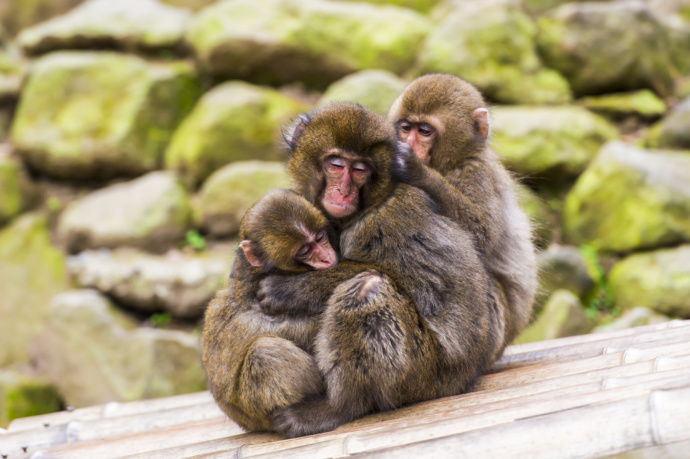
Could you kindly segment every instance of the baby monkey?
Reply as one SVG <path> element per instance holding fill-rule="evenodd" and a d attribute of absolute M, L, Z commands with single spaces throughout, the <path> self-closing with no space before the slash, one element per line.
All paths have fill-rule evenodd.
<path fill-rule="evenodd" d="M 221 409 L 245 430 L 271 430 L 270 415 L 275 409 L 285 407 L 325 391 L 324 381 L 308 351 L 316 331 L 320 310 L 283 311 L 281 316 L 268 316 L 261 310 L 256 296 L 260 281 L 271 273 L 294 273 L 331 268 L 337 264 L 337 240 L 326 219 L 318 209 L 294 191 L 276 189 L 270 191 L 247 211 L 241 223 L 240 232 L 241 239 L 227 288 L 218 292 L 207 308 L 201 343 L 203 350 L 203 361 L 212 394 Z"/>

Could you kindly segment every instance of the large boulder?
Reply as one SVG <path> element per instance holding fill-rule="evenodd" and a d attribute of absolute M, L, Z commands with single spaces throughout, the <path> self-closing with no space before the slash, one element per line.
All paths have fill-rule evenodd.
<path fill-rule="evenodd" d="M 19 104 L 12 130 L 12 137 L 16 148 L 30 165 L 44 174 L 63 179 L 86 180 L 105 179 L 119 176 L 136 175 L 152 170 L 159 166 L 162 153 L 174 129 L 192 107 L 198 96 L 200 88 L 190 65 L 182 62 L 150 64 L 138 57 L 115 53 L 75 52 L 59 52 L 49 54 L 36 62 Z"/>
<path fill-rule="evenodd" d="M 648 143 L 651 148 L 669 148 L 690 149 L 690 96 L 675 107 L 672 113 L 651 128 L 648 134 Z"/>
<path fill-rule="evenodd" d="M 50 300 L 54 295 L 69 288 L 65 272 L 65 256 L 51 245 L 46 219 L 42 215 L 28 214 L 18 218 L 0 232 L 0 310 L 0 368 L 27 363 L 29 359 L 27 348 L 29 341 L 40 332 L 43 322 L 48 315 Z"/>
<path fill-rule="evenodd" d="M 157 171 L 128 182 L 116 184 L 93 192 L 70 203 L 60 217 L 57 230 L 58 236 L 72 253 L 91 248 L 115 247 L 124 245 L 143 248 L 155 252 L 162 252 L 175 245 L 182 239 L 191 220 L 191 209 L 189 197 L 184 187 L 171 172 Z"/>
<path fill-rule="evenodd" d="M 296 81 L 300 81 L 311 87 L 322 88 L 349 73 L 368 68 L 378 68 L 401 74 L 412 64 L 423 39 L 430 29 L 430 22 L 425 16 L 408 9 L 359 3 L 317 0 L 227 0 L 210 6 L 199 13 L 190 26 L 187 36 L 203 69 L 217 78 L 249 80 L 256 83 L 276 85 Z"/>
<path fill-rule="evenodd" d="M 19 97 L 21 86 L 23 68 L 22 63 L 14 53 L 7 52 L 2 49 L 0 41 L 0 107 L 13 105 Z"/>
<path fill-rule="evenodd" d="M 35 186 L 31 182 L 28 177 L 21 162 L 16 158 L 9 155 L 8 149 L 0 146 L 0 226 L 4 225 L 12 218 L 31 207 L 35 203 L 38 196 L 38 192 Z"/>
<path fill-rule="evenodd" d="M 106 403 L 112 401 L 128 401 L 172 395 L 203 390 L 205 386 L 205 377 L 201 364 L 201 354 L 198 341 L 193 335 L 180 331 L 164 330 L 136 327 L 136 323 L 117 309 L 106 297 L 94 290 L 73 290 L 54 297 L 50 307 L 50 313 L 44 330 L 31 345 L 31 353 L 39 375 L 56 386 L 68 405 L 79 407 Z"/>
<path fill-rule="evenodd" d="M 671 320 L 669 317 L 655 312 L 651 309 L 644 307 L 635 307 L 631 309 L 625 310 L 621 316 L 608 323 L 595 327 L 592 332 L 597 333 L 617 331 L 635 327 L 657 324 L 667 322 Z"/>
<path fill-rule="evenodd" d="M 0 25 L 4 26 L 8 33 L 12 35 L 27 27 L 64 13 L 84 1 L 82 0 L 33 0 L 31 1 L 4 1 L 0 2 Z"/>
<path fill-rule="evenodd" d="M 588 243 L 595 247 L 606 251 L 623 252 L 658 247 L 690 240 L 690 154 L 643 150 L 618 142 L 612 142 L 605 145 L 587 170 L 582 174 L 566 197 L 563 215 L 564 236 L 567 240 L 577 243 Z"/>
<path fill-rule="evenodd" d="M 190 11 L 164 5 L 155 0 L 89 0 L 65 15 L 23 30 L 18 37 L 19 44 L 26 55 L 36 55 L 60 49 L 80 49 L 111 48 L 129 51 L 143 50 L 147 51 L 172 50 L 181 48 L 187 25 L 191 17 Z"/>
<path fill-rule="evenodd" d="M 404 88 L 406 84 L 404 80 L 389 72 L 381 70 L 366 70 L 347 76 L 329 86 L 319 101 L 319 105 L 323 106 L 329 103 L 339 101 L 353 102 L 368 107 L 381 114 L 386 114 L 391 104 Z"/>
<path fill-rule="evenodd" d="M 45 382 L 14 372 L 0 370 L 0 427 L 7 427 L 10 421 L 17 418 L 31 416 L 59 411 L 61 407 L 61 401 L 55 388 Z"/>
<path fill-rule="evenodd" d="M 492 109 L 493 127 L 492 147 L 503 157 L 504 165 L 521 175 L 546 177 L 555 180 L 574 177 L 582 173 L 603 144 L 618 137 L 618 132 L 615 127 L 603 118 L 581 107 L 572 106 L 548 107 L 503 106 Z"/>
<path fill-rule="evenodd" d="M 676 248 L 632 255 L 626 258 L 614 266 L 609 277 L 610 285 L 615 297 L 616 306 L 627 309 L 639 306 L 650 308 L 665 315 L 690 318 L 690 245 L 684 245 Z"/>
<path fill-rule="evenodd" d="M 596 94 L 646 88 L 650 88 L 669 96 L 673 88 L 673 78 L 679 71 L 670 41 L 670 29 L 645 1 L 637 0 L 622 0 L 606 2 L 569 3 L 550 11 L 538 19 L 539 32 L 537 40 L 541 54 L 547 65 L 560 71 L 569 81 L 576 95 Z"/>
<path fill-rule="evenodd" d="M 589 333 L 595 327 L 595 321 L 587 317 L 579 298 L 573 293 L 567 290 L 556 290 L 549 298 L 543 310 L 537 320 L 518 336 L 515 343 L 523 343 L 546 340 Z"/>
<path fill-rule="evenodd" d="M 571 98 L 570 90 L 567 81 L 555 71 L 543 66 L 535 50 L 536 27 L 532 20 L 516 5 L 511 2 L 460 2 L 446 14 L 444 19 L 428 36 L 418 57 L 416 73 L 446 72 L 456 74 L 474 84 L 491 100 L 506 103 L 522 103 L 551 104 L 568 102 Z"/>
<path fill-rule="evenodd" d="M 224 252 L 206 252 L 194 255 L 177 251 L 171 251 L 164 255 L 153 255 L 130 249 L 117 249 L 115 250 L 85 251 L 68 259 L 68 271 L 78 286 L 85 288 L 94 288 L 114 299 L 119 303 L 146 313 L 165 311 L 176 317 L 196 319 L 202 315 L 208 302 L 218 290 L 224 287 L 232 265 L 232 250 Z"/>
<path fill-rule="evenodd" d="M 212 175 L 204 184 L 200 191 L 195 207 L 195 219 L 203 231 L 215 237 L 222 237 L 235 235 L 239 230 L 241 220 L 248 208 L 257 201 L 271 188 L 290 188 L 290 181 L 283 163 L 277 162 L 255 161 L 246 161 L 229 164 Z"/>
<path fill-rule="evenodd" d="M 302 103 L 273 89 L 256 86 L 242 82 L 227 82 L 206 93 L 175 133 L 165 153 L 165 164 L 167 168 L 177 171 L 189 187 L 196 187 L 217 169 L 231 162 L 256 159 L 261 160 L 276 160 L 285 158 L 278 147 L 280 136 L 280 129 L 293 117 L 308 109 Z"/>

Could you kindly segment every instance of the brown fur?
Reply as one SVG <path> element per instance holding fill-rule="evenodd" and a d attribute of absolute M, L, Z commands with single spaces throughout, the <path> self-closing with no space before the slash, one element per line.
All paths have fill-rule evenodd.
<path fill-rule="evenodd" d="M 509 344 L 528 323 L 537 286 L 535 253 L 529 221 L 517 204 L 515 181 L 499 162 L 499 158 L 488 146 L 488 121 L 480 124 L 472 114 L 478 109 L 485 109 L 486 105 L 479 91 L 469 83 L 449 74 L 431 74 L 419 78 L 410 83 L 393 104 L 388 115 L 389 121 L 398 128 L 399 135 L 404 138 L 399 124 L 407 120 L 427 123 L 435 128 L 436 134 L 427 138 L 428 167 L 408 151 L 402 151 L 392 170 L 395 176 L 425 191 L 438 204 L 440 211 L 471 233 L 484 265 L 495 280 L 493 296 L 504 317 L 504 345 Z"/>
<path fill-rule="evenodd" d="M 340 241 L 343 257 L 370 269 L 344 281 L 327 282 L 342 265 L 333 270 L 304 273 L 293 276 L 270 276 L 261 282 L 261 305 L 276 311 L 297 309 L 297 304 L 310 309 L 327 302 L 314 345 L 315 362 L 326 382 L 326 394 L 274 412 L 274 428 L 290 436 L 304 435 L 328 430 L 371 411 L 389 409 L 413 402 L 461 393 L 467 390 L 492 362 L 504 339 L 494 333 L 502 319 L 489 290 L 489 278 L 474 247 L 471 235 L 450 219 L 437 213 L 435 205 L 421 190 L 392 180 L 390 170 L 399 146 L 392 128 L 373 112 L 353 104 L 335 104 L 304 117 L 287 137 L 292 150 L 288 168 L 296 188 L 318 206 L 323 189 L 327 186 L 321 163 L 324 152 L 335 150 L 359 157 L 372 166 L 371 180 L 360 190 L 359 209 L 339 221 L 342 231 Z"/>

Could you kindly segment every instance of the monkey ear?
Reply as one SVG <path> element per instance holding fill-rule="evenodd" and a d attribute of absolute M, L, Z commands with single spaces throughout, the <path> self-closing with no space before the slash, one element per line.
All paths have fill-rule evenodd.
<path fill-rule="evenodd" d="M 250 240 L 243 240 L 239 244 L 243 251 L 246 258 L 251 265 L 255 267 L 261 267 L 263 262 L 261 257 L 258 252 L 256 245 Z"/>
<path fill-rule="evenodd" d="M 290 150 L 290 154 L 294 152 L 297 144 L 303 133 L 306 127 L 307 127 L 311 120 L 310 116 L 307 114 L 302 114 L 297 117 L 293 124 L 283 131 L 283 135 L 284 139 L 288 146 Z"/>
<path fill-rule="evenodd" d="M 485 139 L 489 137 L 490 131 L 490 122 L 488 114 L 488 110 L 485 108 L 479 108 L 474 110 L 472 114 L 473 120 L 474 118 L 476 135 L 477 135 Z"/>

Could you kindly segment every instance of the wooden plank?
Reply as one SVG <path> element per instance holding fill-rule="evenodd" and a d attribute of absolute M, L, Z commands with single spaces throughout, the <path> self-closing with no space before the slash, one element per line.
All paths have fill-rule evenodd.
<path fill-rule="evenodd" d="M 638 449 L 631 450 L 624 452 L 608 456 L 604 459 L 687 459 L 690 448 L 690 440 L 660 445 L 656 445 Z"/>
<path fill-rule="evenodd" d="M 302 439 L 294 439 L 263 445 L 249 445 L 242 450 L 242 457 L 260 456 L 280 453 L 281 458 L 322 457 L 330 457 L 357 453 L 373 449 L 391 447 L 454 434 L 465 431 L 488 428 L 500 423 L 509 423 L 518 419 L 541 415 L 557 411 L 568 410 L 581 406 L 631 398 L 654 390 L 690 386 L 690 374 L 685 370 L 664 374 L 656 374 L 654 380 L 650 381 L 647 374 L 639 383 L 635 378 L 630 378 L 628 385 L 614 390 L 601 391 L 599 384 L 583 385 L 589 387 L 573 387 L 522 399 L 517 399 L 450 411 L 431 416 L 425 415 L 408 416 L 395 422 L 386 422 L 363 429 L 348 431 L 342 428 L 337 430 L 332 434 L 322 434 Z"/>
<path fill-rule="evenodd" d="M 45 427 L 65 424 L 73 420 L 84 421 L 122 416 L 128 416 L 136 414 L 195 405 L 209 404 L 213 403 L 212 397 L 208 391 L 194 393 L 168 397 L 129 402 L 111 402 L 106 404 L 77 409 L 70 411 L 62 411 L 48 414 L 16 419 L 11 422 L 8 431 L 16 432 L 34 429 L 41 429 Z"/>
<path fill-rule="evenodd" d="M 572 360 L 594 356 L 602 354 L 608 346 L 633 347 L 641 343 L 655 342 L 659 343 L 686 342 L 690 341 L 690 326 L 679 326 L 664 330 L 613 338 L 604 340 L 588 341 L 580 344 L 552 347 L 544 349 L 526 352 L 505 354 L 494 366 L 492 371 L 501 371 L 519 366 L 544 362 Z"/>
<path fill-rule="evenodd" d="M 660 411 L 650 401 L 660 392 L 666 395 L 665 409 L 668 416 L 674 418 L 680 426 L 675 430 L 681 441 L 690 440 L 690 420 L 683 404 L 690 396 L 689 387 L 672 390 L 654 391 L 648 394 L 622 400 L 613 399 L 596 404 L 576 407 L 567 411 L 552 412 L 541 416 L 521 418 L 511 422 L 481 430 L 471 431 L 409 444 L 403 444 L 384 450 L 364 453 L 354 457 L 371 458 L 407 458 L 416 456 L 440 458 L 449 457 L 469 457 L 498 458 L 513 457 L 552 458 L 557 450 L 559 458 L 599 457 L 660 444 L 661 428 L 654 420 Z"/>

